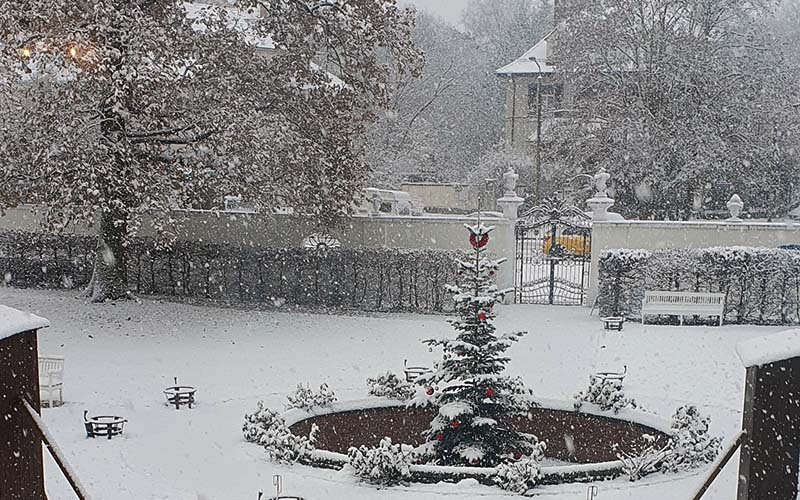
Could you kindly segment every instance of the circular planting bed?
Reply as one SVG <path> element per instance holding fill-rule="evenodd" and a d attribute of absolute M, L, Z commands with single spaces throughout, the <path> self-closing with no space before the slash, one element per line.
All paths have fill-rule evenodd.
<path fill-rule="evenodd" d="M 584 403 L 579 413 L 575 410 L 571 402 L 539 400 L 540 406 L 531 410 L 527 417 L 510 417 L 503 423 L 519 431 L 535 435 L 547 444 L 546 458 L 570 463 L 566 465 L 543 467 L 544 483 L 591 480 L 618 476 L 621 472 L 621 463 L 616 457 L 615 444 L 629 452 L 641 448 L 644 434 L 656 437 L 656 443 L 666 443 L 670 433 L 669 423 L 651 414 L 633 410 L 623 410 L 618 414 L 600 411 L 597 407 Z M 317 449 L 309 461 L 311 465 L 330 467 L 340 466 L 347 461 L 347 450 L 352 446 L 377 446 L 383 437 L 390 437 L 394 443 L 402 443 L 415 446 L 423 443 L 422 433 L 427 429 L 434 414 L 434 409 L 406 407 L 402 402 L 374 399 L 334 404 L 330 407 L 309 412 L 292 410 L 283 415 L 293 434 L 307 435 L 315 423 L 319 429 Z M 470 477 L 485 483 L 495 470 L 487 467 L 443 467 L 419 465 L 411 467 L 415 480 L 423 482 L 464 479 Z"/>

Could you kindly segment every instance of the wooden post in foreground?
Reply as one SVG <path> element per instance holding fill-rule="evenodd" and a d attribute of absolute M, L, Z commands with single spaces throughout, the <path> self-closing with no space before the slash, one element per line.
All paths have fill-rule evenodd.
<path fill-rule="evenodd" d="M 800 463 L 800 329 L 785 332 L 740 343 L 736 348 L 747 369 L 743 418 L 743 429 L 748 435 L 740 456 L 738 500 L 796 500 L 798 493 L 798 467 Z"/>
<path fill-rule="evenodd" d="M 42 444 L 36 433 L 30 427 L 30 419 L 27 411 L 18 403 L 21 397 L 31 402 L 33 411 L 39 411 L 39 395 L 37 329 L 48 325 L 46 320 L 0 305 L 0 500 L 45 500 Z"/>

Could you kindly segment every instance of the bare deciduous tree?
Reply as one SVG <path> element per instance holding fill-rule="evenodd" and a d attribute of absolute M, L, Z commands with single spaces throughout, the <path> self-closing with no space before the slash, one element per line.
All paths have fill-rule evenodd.
<path fill-rule="evenodd" d="M 800 115 L 789 103 L 797 102 L 797 66 L 787 63 L 785 39 L 771 33 L 774 2 L 733 2 L 724 0 L 577 0 L 577 8 L 558 36 L 558 71 L 572 98 L 570 117 L 554 121 L 547 150 L 551 161 L 562 163 L 565 175 L 605 168 L 614 175 L 618 207 L 631 216 L 685 218 L 707 206 L 722 206 L 733 191 L 738 192 L 753 206 L 764 208 L 768 216 L 782 213 L 795 199 L 800 163 L 797 133 Z"/>
<path fill-rule="evenodd" d="M 264 210 L 283 205 L 326 222 L 347 210 L 367 175 L 359 140 L 367 120 L 388 101 L 387 82 L 389 74 L 417 73 L 420 56 L 410 41 L 413 16 L 397 8 L 393 0 L 240 0 L 220 6 L 165 0 L 19 0 L 5 4 L 0 14 L 0 204 L 5 207 L 27 202 L 48 208 L 47 221 L 56 230 L 80 219 L 98 225 L 99 244 L 90 294 L 96 301 L 126 296 L 125 246 L 145 219 L 166 232 L 173 217 L 172 208 L 193 206 L 201 195 L 221 199 L 224 194 L 240 194 Z M 256 55 L 258 44 L 276 47 L 271 58 Z"/>

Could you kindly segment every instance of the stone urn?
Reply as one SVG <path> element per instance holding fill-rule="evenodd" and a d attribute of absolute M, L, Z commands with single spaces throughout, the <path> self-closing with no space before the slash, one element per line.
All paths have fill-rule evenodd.
<path fill-rule="evenodd" d="M 595 221 L 604 221 L 609 220 L 609 216 L 608 209 L 614 204 L 614 200 L 608 196 L 607 183 L 611 175 L 602 168 L 593 176 L 596 191 L 593 197 L 586 201 L 592 212 L 592 219 Z"/>
<path fill-rule="evenodd" d="M 732 216 L 725 220 L 728 222 L 742 222 L 742 220 L 739 216 L 742 210 L 744 205 L 741 197 L 737 194 L 733 194 L 730 199 L 726 204 L 727 207 L 731 215 Z"/>
<path fill-rule="evenodd" d="M 523 204 L 524 199 L 518 196 L 515 191 L 519 175 L 511 167 L 503 175 L 504 196 L 497 200 L 497 204 L 503 212 L 505 218 L 509 219 L 513 223 L 517 220 L 519 207 Z"/>
<path fill-rule="evenodd" d="M 504 194 L 505 197 L 515 197 L 517 196 L 515 191 L 519 176 L 511 167 L 503 175 L 503 183 L 505 191 Z"/>

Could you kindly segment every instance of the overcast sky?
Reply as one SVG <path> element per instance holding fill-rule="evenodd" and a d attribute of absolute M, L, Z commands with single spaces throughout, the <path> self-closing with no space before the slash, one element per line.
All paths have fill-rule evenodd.
<path fill-rule="evenodd" d="M 402 0 L 400 4 L 415 4 L 417 8 L 438 16 L 442 18 L 449 23 L 455 26 L 460 26 L 462 13 L 469 0 Z"/>

